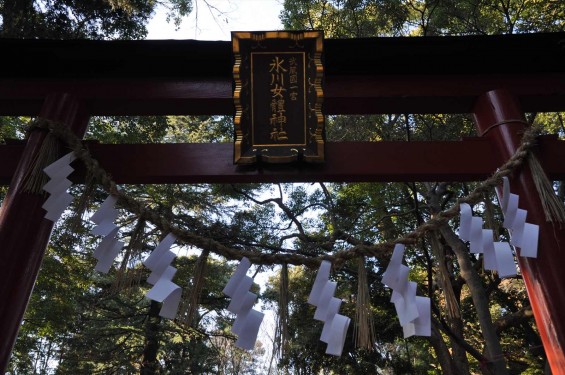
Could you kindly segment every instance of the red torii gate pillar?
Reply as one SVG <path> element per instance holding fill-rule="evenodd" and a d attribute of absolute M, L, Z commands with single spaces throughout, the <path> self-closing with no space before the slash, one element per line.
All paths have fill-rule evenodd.
<path fill-rule="evenodd" d="M 553 374 L 565 374 L 565 229 L 546 221 L 539 195 L 535 187 L 530 170 L 527 163 L 510 178 L 511 191 L 520 195 L 519 207 L 527 210 L 527 221 L 539 225 L 539 249 L 537 258 L 517 257 L 526 287 L 537 325 Z M 477 100 L 473 112 L 478 133 L 492 140 L 504 160 L 509 159 L 519 147 L 522 135 L 525 130 L 525 118 L 516 98 L 506 90 L 496 90 L 485 93 Z"/>
<path fill-rule="evenodd" d="M 7 194 L 0 210 L 0 262 L 3 266 L 0 275 L 0 295 L 3 299 L 0 303 L 0 374 L 5 372 L 13 347 L 47 247 L 53 226 L 52 222 L 44 218 L 45 211 L 41 207 L 46 199 L 44 195 L 27 193 L 23 190 L 24 180 L 28 174 L 34 159 L 38 154 L 47 132 L 36 129 L 30 132 L 22 157 L 14 174 Z M 41 117 L 70 125 L 76 135 L 82 137 L 86 130 L 89 117 L 79 102 L 69 94 L 52 94 L 47 96 L 40 113 Z"/>

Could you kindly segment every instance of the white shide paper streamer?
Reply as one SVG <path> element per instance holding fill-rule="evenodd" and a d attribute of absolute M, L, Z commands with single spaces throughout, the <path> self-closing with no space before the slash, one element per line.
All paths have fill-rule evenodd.
<path fill-rule="evenodd" d="M 519 256 L 535 258 L 537 257 L 539 234 L 539 226 L 535 224 L 526 223 L 527 211 L 522 209 L 518 208 L 519 196 L 515 194 L 510 193 L 510 185 L 507 177 L 503 177 L 503 181 L 502 198 L 499 194 L 499 199 L 504 216 L 503 227 L 510 230 L 511 238 L 510 243 L 514 246 L 519 249 Z"/>
<path fill-rule="evenodd" d="M 512 250 L 507 242 L 502 242 L 494 241 L 493 229 L 482 229 L 483 222 L 482 218 L 473 216 L 471 206 L 463 202 L 460 206 L 460 218 L 459 239 L 470 242 L 470 253 L 482 253 L 484 269 L 489 270 L 496 271 L 501 278 L 515 276 L 517 272 Z"/>
<path fill-rule="evenodd" d="M 51 194 L 49 197 L 41 207 L 47 211 L 44 217 L 52 222 L 56 222 L 73 200 L 73 196 L 66 191 L 73 183 L 67 178 L 74 170 L 70 165 L 71 162 L 76 159 L 76 157 L 73 152 L 70 152 L 43 169 L 43 170 L 51 179 L 43 186 L 43 190 Z"/>
<path fill-rule="evenodd" d="M 157 246 L 145 260 L 143 264 L 152 271 L 152 272 L 146 281 L 154 286 L 146 293 L 146 297 L 154 301 L 163 303 L 159 315 L 165 318 L 174 319 L 177 313 L 182 293 L 182 289 L 172 281 L 177 269 L 169 265 L 177 255 L 169 250 L 176 240 L 176 236 L 170 232 Z"/>
<path fill-rule="evenodd" d="M 253 284 L 253 279 L 246 274 L 252 264 L 247 257 L 243 257 L 240 262 L 234 273 L 223 290 L 224 295 L 225 294 L 232 298 L 227 310 L 237 315 L 232 328 L 232 332 L 238 335 L 235 345 L 240 348 L 246 350 L 252 350 L 256 342 L 260 326 L 264 317 L 263 313 L 252 308 L 257 298 L 257 295 L 249 291 Z"/>
<path fill-rule="evenodd" d="M 343 300 L 334 297 L 335 292 L 338 284 L 329 280 L 329 275 L 332 264 L 328 261 L 322 261 L 316 277 L 315 281 L 308 299 L 308 303 L 317 307 L 314 315 L 314 319 L 324 322 L 320 340 L 328 344 L 326 354 L 337 356 L 341 356 L 348 329 L 351 319 L 338 313 Z"/>
<path fill-rule="evenodd" d="M 382 283 L 389 287 L 393 290 L 391 300 L 395 307 L 400 323 L 403 328 L 404 338 L 415 335 L 420 336 L 431 336 L 431 300 L 427 297 L 416 296 L 417 284 L 408 280 L 409 272 L 409 268 L 402 264 L 405 246 L 401 244 L 396 244 L 389 264 L 382 278 Z M 470 229 L 471 228 L 464 228 L 469 230 L 465 235 L 470 235 Z M 466 217 L 470 226 L 471 221 Z"/>
<path fill-rule="evenodd" d="M 119 227 L 114 223 L 118 215 L 118 211 L 114 208 L 117 201 L 117 196 L 109 195 L 94 214 L 89 219 L 97 225 L 91 230 L 92 235 L 105 236 L 95 250 L 93 255 L 98 261 L 94 270 L 104 273 L 108 273 L 115 259 L 125 244 L 117 239 Z"/>

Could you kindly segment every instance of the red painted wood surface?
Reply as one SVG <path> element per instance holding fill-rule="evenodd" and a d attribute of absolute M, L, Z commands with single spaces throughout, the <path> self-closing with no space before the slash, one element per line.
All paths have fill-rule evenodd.
<path fill-rule="evenodd" d="M 27 193 L 23 191 L 23 181 L 28 174 L 33 160 L 37 156 L 46 134 L 44 130 L 33 130 L 29 137 L 12 179 L 9 190 L 0 209 L 0 263 L 3 267 L 0 276 L 0 373 L 4 373 L 30 296 L 51 234 L 53 223 L 43 218 L 45 212 L 41 207 L 45 200 L 45 195 Z M 40 114 L 46 118 L 71 124 L 78 136 L 85 132 L 88 116 L 71 96 L 58 94 L 48 96 Z"/>
<path fill-rule="evenodd" d="M 540 225 L 538 258 L 517 257 L 537 324 L 553 374 L 565 374 L 565 321 L 564 317 L 565 307 L 565 258 L 562 253 L 565 248 L 565 228 L 546 222 L 539 196 L 533 182 L 530 169 L 526 166 L 510 178 L 512 192 L 519 195 L 519 207 L 527 210 L 527 222 Z M 491 125 L 511 120 L 519 120 L 525 118 L 515 97 L 505 90 L 497 90 L 486 93 L 476 103 L 474 115 L 478 131 L 483 134 Z M 521 136 L 525 128 L 524 123 L 511 121 L 492 128 L 484 137 L 493 141 L 500 156 L 506 159 L 512 155 L 520 144 Z M 561 158 L 557 161 L 562 163 L 565 159 Z"/>
<path fill-rule="evenodd" d="M 238 166 L 233 164 L 233 144 L 126 144 L 118 145 L 87 143 L 91 153 L 118 183 L 125 184 L 209 183 L 294 182 L 367 182 L 420 181 L 479 181 L 491 175 L 503 162 L 490 139 L 482 138 L 469 138 L 462 141 L 394 142 L 336 142 L 326 144 L 326 163 L 318 165 L 299 164 L 293 165 Z M 553 180 L 565 180 L 565 142 L 551 135 L 539 138 L 540 160 Z M 0 169 L 0 184 L 8 184 L 24 148 L 24 144 L 0 146 Z M 76 182 L 81 182 L 84 171 L 76 161 L 77 173 L 71 176 Z"/>
<path fill-rule="evenodd" d="M 372 38 L 324 41 L 325 81 L 325 99 L 323 110 L 325 114 L 416 113 L 460 113 L 472 111 L 474 100 L 484 92 L 499 88 L 510 90 L 519 98 L 523 110 L 534 112 L 562 110 L 565 99 L 565 33 L 450 37 Z M 0 115 L 37 115 L 46 94 L 52 92 L 69 92 L 85 102 L 91 115 L 206 114 L 233 114 L 231 43 L 186 40 L 150 41 L 110 41 L 0 40 L 0 49 L 6 56 L 13 55 L 19 58 L 3 61 L 4 68 L 0 73 Z M 36 67 L 37 55 L 50 57 L 42 61 L 42 70 Z"/>
<path fill-rule="evenodd" d="M 314 182 L 319 181 L 336 182 L 469 181 L 480 181 L 492 174 L 503 162 L 492 141 L 486 138 L 469 138 L 461 141 L 395 142 L 331 142 L 326 145 L 326 163 L 319 165 L 265 165 L 260 167 L 238 166 L 232 163 L 233 144 L 128 144 L 118 145 L 87 143 L 91 153 L 119 184 L 216 183 L 239 183 L 262 182 L 266 183 L 289 182 Z M 565 180 L 565 143 L 554 136 L 541 136 L 538 141 L 539 158 L 552 180 Z M 0 147 L 0 170 L 0 184 L 8 184 L 24 149 L 24 145 L 5 145 Z M 75 182 L 81 182 L 84 172 L 79 163 L 75 162 L 77 173 L 71 176 Z"/>
<path fill-rule="evenodd" d="M 470 74 L 416 74 L 326 75 L 323 110 L 324 114 L 433 113 L 467 113 L 472 111 L 473 103 L 479 95 L 494 88 L 504 87 L 518 96 L 525 111 L 532 112 L 555 111 L 562 110 L 565 99 L 565 72 L 551 73 L 495 74 L 474 75 Z M 37 115 L 44 97 L 51 92 L 70 92 L 84 102 L 91 115 L 233 115 L 232 82 L 230 77 L 215 77 L 205 80 L 199 77 L 151 79 L 147 78 L 114 80 L 108 79 L 47 79 L 11 78 L 4 79 L 0 78 L 0 115 Z"/>

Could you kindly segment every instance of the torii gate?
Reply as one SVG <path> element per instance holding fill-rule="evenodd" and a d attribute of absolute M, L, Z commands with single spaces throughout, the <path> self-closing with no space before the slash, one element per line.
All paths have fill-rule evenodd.
<path fill-rule="evenodd" d="M 91 152 L 119 183 L 177 183 L 296 182 L 327 181 L 351 182 L 398 181 L 475 181 L 485 178 L 515 152 L 523 129 L 524 112 L 565 111 L 565 33 L 487 36 L 325 40 L 325 84 L 324 114 L 427 113 L 473 113 L 479 137 L 453 142 L 347 142 L 326 144 L 326 162 L 322 165 L 294 167 L 274 166 L 263 168 L 236 166 L 232 164 L 232 145 L 216 144 L 89 145 Z M 4 68 L 0 72 L 0 115 L 18 115 L 39 116 L 68 124 L 78 136 L 83 136 L 90 115 L 118 115 L 233 114 L 230 42 L 168 41 L 82 41 L 0 40 Z M 43 219 L 43 197 L 23 192 L 22 182 L 46 135 L 41 130 L 32 130 L 26 143 L 0 146 L 0 184 L 11 184 L 0 213 L 0 370 L 5 371 L 52 229 L 52 222 Z M 565 373 L 565 256 L 560 255 L 565 246 L 565 231 L 546 222 L 530 173 L 526 166 L 513 181 L 512 190 L 519 194 L 521 207 L 528 211 L 528 221 L 540 225 L 539 255 L 537 259 L 518 257 L 537 324 L 553 374 Z M 565 143 L 553 137 L 541 137 L 538 157 L 551 180 L 565 180 Z"/>

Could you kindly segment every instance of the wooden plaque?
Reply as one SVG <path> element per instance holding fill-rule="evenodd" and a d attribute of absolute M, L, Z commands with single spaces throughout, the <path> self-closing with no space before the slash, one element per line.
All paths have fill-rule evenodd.
<path fill-rule="evenodd" d="M 261 161 L 268 163 L 285 163 L 302 160 L 308 162 L 324 162 L 324 119 L 321 109 L 323 98 L 323 68 L 322 64 L 323 36 L 322 31 L 273 31 L 271 32 L 232 32 L 234 61 L 233 74 L 234 78 L 235 130 L 234 164 L 249 164 Z"/>

